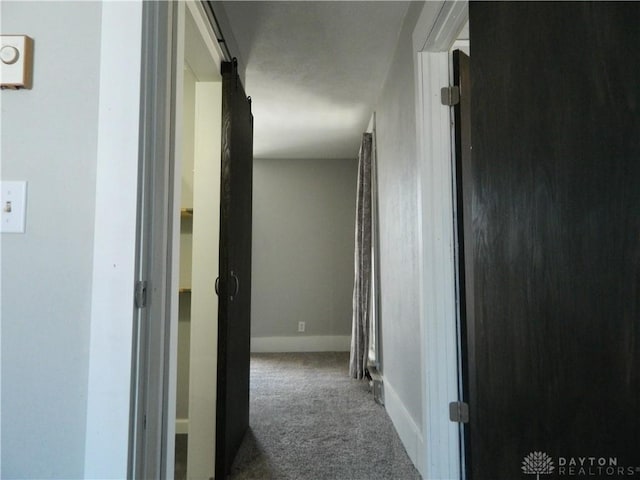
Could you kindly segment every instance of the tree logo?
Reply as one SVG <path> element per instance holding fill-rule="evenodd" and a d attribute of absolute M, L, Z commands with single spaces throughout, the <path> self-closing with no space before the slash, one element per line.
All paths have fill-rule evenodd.
<path fill-rule="evenodd" d="M 546 475 L 552 474 L 555 468 L 552 458 L 543 452 L 532 452 L 523 459 L 521 469 L 525 474 L 536 475 L 536 480 L 539 480 L 541 474 Z"/>

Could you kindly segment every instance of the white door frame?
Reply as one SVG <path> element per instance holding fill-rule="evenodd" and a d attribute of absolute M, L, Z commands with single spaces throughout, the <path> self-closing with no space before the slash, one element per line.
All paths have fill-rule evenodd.
<path fill-rule="evenodd" d="M 184 51 L 178 54 L 184 59 L 176 63 L 177 84 L 184 84 L 182 65 L 188 65 L 195 78 L 195 108 L 189 114 L 194 114 L 194 129 L 189 134 L 193 143 L 193 194 L 192 245 L 190 343 L 189 368 L 188 435 L 187 479 L 210 478 L 214 477 L 215 461 L 217 334 L 218 303 L 214 288 L 218 270 L 218 259 L 222 117 L 222 84 L 221 67 L 223 55 L 201 3 L 189 0 L 178 6 L 178 32 L 184 32 Z M 180 207 L 182 176 L 175 175 L 174 184 L 175 203 Z M 177 350 L 171 350 L 171 366 L 178 366 Z M 182 103 L 182 89 L 177 89 L 176 104 Z M 174 257 L 179 255 L 180 245 L 174 243 Z M 176 120 L 176 136 L 184 130 Z M 177 327 L 178 321 L 177 315 L 171 322 Z M 172 377 L 169 385 L 176 386 L 176 381 Z M 178 147 L 175 151 L 182 153 L 185 149 Z M 186 118 L 182 114 L 176 118 Z"/>
<path fill-rule="evenodd" d="M 142 62 L 140 88 L 140 124 L 138 183 L 138 217 L 136 247 L 136 282 L 147 282 L 146 305 L 138 309 L 133 328 L 133 350 L 131 358 L 131 413 L 127 478 L 165 478 L 166 456 L 173 451 L 173 443 L 167 445 L 162 433 L 167 420 L 167 403 L 166 390 L 169 329 L 168 317 L 171 268 L 169 254 L 171 242 L 172 218 L 167 200 L 170 194 L 169 182 L 173 145 L 171 135 L 171 119 L 173 79 L 171 69 L 173 58 L 174 8 L 170 2 L 144 2 L 142 9 Z"/>
<path fill-rule="evenodd" d="M 449 403 L 459 399 L 458 312 L 456 279 L 455 202 L 451 109 L 441 104 L 440 88 L 450 85 L 449 50 L 468 17 L 468 1 L 456 2 L 426 2 L 413 34 L 416 79 L 418 160 L 418 182 L 420 223 L 420 309 L 422 321 L 422 345 L 424 372 L 423 387 L 423 476 L 427 479 L 464 479 L 461 425 L 449 421 Z"/>
<path fill-rule="evenodd" d="M 136 314 L 133 309 L 133 284 L 136 268 L 136 256 L 133 246 L 136 240 L 136 206 L 139 193 L 138 174 L 140 115 L 137 107 L 140 101 L 141 50 L 143 9 L 142 2 L 103 2 L 101 6 L 101 28 L 98 112 L 95 221 L 93 235 L 88 235 L 86 241 L 93 242 L 93 272 L 90 299 L 83 299 L 91 304 L 88 378 L 84 462 L 84 478 L 122 478 L 127 476 L 131 386 L 132 323 Z"/>
<path fill-rule="evenodd" d="M 185 38 L 185 9 L 189 8 L 200 30 L 209 28 L 211 22 L 202 1 L 188 0 L 188 5 L 184 2 L 144 2 L 142 17 L 142 53 L 140 150 L 137 248 L 136 280 L 147 282 L 147 303 L 135 320 L 133 336 L 132 375 L 128 478 L 173 478 L 176 410 L 177 346 L 179 266 L 180 198 L 182 133 L 180 128 L 182 115 L 181 97 Z M 205 38 L 206 46 L 220 51 L 218 42 Z"/>
<path fill-rule="evenodd" d="M 169 306 L 167 310 L 169 327 L 168 350 L 168 367 L 165 390 L 166 400 L 166 422 L 162 431 L 163 443 L 166 447 L 163 471 L 167 479 L 172 479 L 174 475 L 175 457 L 175 439 L 178 349 L 178 294 L 180 286 L 180 219 L 181 205 L 183 134 L 182 121 L 184 117 L 183 100 L 184 76 L 184 65 L 188 58 L 197 76 L 202 79 L 214 77 L 213 71 L 219 72 L 224 57 L 202 3 L 197 0 L 187 0 L 175 3 L 174 24 L 172 78 L 174 87 L 172 91 L 171 128 L 170 134 L 174 148 L 169 159 L 171 174 L 169 180 L 170 188 L 168 202 L 172 219 L 170 234 L 171 238 L 168 250 L 168 261 L 171 265 L 168 298 Z M 205 460 L 206 452 L 204 448 L 190 449 L 187 474 L 191 478 L 207 469 Z M 195 409 L 192 397 L 194 385 L 190 385 L 190 409 Z M 203 439 L 211 436 L 207 431 L 197 437 Z M 213 345 L 213 352 L 217 352 L 217 346 Z M 187 46 L 193 50 L 186 53 Z M 213 289 L 213 280 L 209 288 Z M 203 396 L 201 390 L 197 395 Z M 212 65 L 205 64 L 210 60 Z M 217 317 L 217 309 L 213 314 Z M 204 390 L 209 392 L 210 388 Z"/>
<path fill-rule="evenodd" d="M 208 19 L 202 3 L 196 0 L 189 0 L 182 2 L 175 2 L 174 24 L 172 77 L 174 80 L 172 93 L 171 122 L 172 153 L 169 159 L 171 175 L 168 180 L 170 185 L 168 202 L 172 219 L 170 233 L 171 238 L 168 250 L 168 261 L 171 265 L 169 281 L 168 304 L 167 310 L 169 327 L 168 350 L 168 369 L 165 388 L 166 402 L 165 424 L 162 433 L 165 448 L 163 472 L 167 479 L 173 478 L 175 461 L 174 454 L 176 414 L 177 374 L 178 353 L 177 349 L 178 331 L 178 307 L 180 247 L 180 224 L 182 172 L 183 133 L 182 128 L 183 111 L 184 65 L 187 57 L 191 56 L 194 70 L 204 75 L 209 66 L 203 64 L 208 56 L 214 65 L 209 69 L 219 72 L 223 56 Z M 189 455 L 188 465 L 192 470 L 201 471 L 201 466 L 193 455 Z M 187 45 L 196 48 L 195 41 L 201 52 L 186 52 Z M 200 459 L 207 452 L 201 452 Z M 194 405 L 190 399 L 190 409 Z M 193 41 L 193 36 L 200 37 Z M 212 75 L 207 71 L 206 76 Z M 192 36 L 190 41 L 188 35 Z"/>

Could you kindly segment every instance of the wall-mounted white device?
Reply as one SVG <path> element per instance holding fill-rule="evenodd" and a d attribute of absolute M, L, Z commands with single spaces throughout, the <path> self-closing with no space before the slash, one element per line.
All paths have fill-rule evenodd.
<path fill-rule="evenodd" d="M 0 35 L 0 87 L 3 89 L 32 89 L 33 52 L 33 39 L 25 35 Z"/>

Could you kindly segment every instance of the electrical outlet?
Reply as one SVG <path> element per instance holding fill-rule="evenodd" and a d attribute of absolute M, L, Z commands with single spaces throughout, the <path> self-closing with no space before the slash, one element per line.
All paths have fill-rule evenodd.
<path fill-rule="evenodd" d="M 298 332 L 305 332 L 305 326 L 306 328 L 305 322 L 298 322 Z"/>

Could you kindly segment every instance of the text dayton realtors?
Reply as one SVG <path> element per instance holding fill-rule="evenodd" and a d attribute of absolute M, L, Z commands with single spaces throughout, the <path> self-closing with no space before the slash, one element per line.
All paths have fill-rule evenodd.
<path fill-rule="evenodd" d="M 628 476 L 633 475 L 640 470 L 634 467 L 627 467 L 618 465 L 618 459 L 614 457 L 558 457 L 558 468 L 557 473 L 560 475 L 585 475 L 590 476 L 601 475 L 614 476 L 612 475 L 623 476 Z"/>

